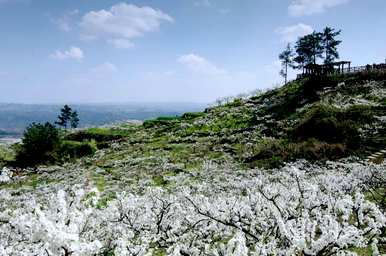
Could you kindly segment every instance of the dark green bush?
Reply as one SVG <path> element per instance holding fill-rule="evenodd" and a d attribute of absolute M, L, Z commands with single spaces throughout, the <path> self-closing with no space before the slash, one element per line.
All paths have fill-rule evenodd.
<path fill-rule="evenodd" d="M 348 156 L 348 150 L 344 144 L 336 143 L 328 143 L 319 141 L 315 139 L 299 142 L 291 142 L 284 140 L 279 140 L 271 139 L 262 141 L 258 146 L 255 155 L 245 160 L 246 163 L 255 166 L 267 168 L 277 168 L 281 166 L 286 162 L 295 161 L 299 159 L 305 159 L 310 161 L 329 160 L 335 160 Z"/>
<path fill-rule="evenodd" d="M 316 105 L 308 111 L 305 116 L 293 130 L 293 138 L 299 141 L 302 141 L 313 138 L 322 141 L 332 143 L 338 143 L 351 144 L 359 142 L 359 133 L 358 131 L 359 125 L 357 121 L 364 117 L 357 116 L 357 120 L 352 120 L 349 113 L 346 116 L 346 112 L 338 110 L 336 108 L 323 105 Z"/>
<path fill-rule="evenodd" d="M 100 143 L 122 139 L 126 137 L 125 135 L 111 130 L 99 128 L 92 128 L 94 129 L 83 130 L 72 133 L 65 136 L 65 140 L 68 140 L 80 142 L 94 140 L 99 143 Z"/>
<path fill-rule="evenodd" d="M 204 116 L 206 114 L 203 112 L 189 112 L 184 114 L 183 114 L 181 118 L 186 120 L 190 120 L 200 117 Z"/>
<path fill-rule="evenodd" d="M 87 142 L 67 141 L 63 141 L 60 146 L 57 153 L 58 157 L 62 159 L 64 158 L 67 159 L 71 159 L 78 158 L 93 154 L 97 149 L 96 143 L 95 141 Z"/>
<path fill-rule="evenodd" d="M 365 105 L 355 105 L 347 109 L 344 113 L 344 117 L 345 119 L 364 124 L 365 123 L 371 123 L 375 121 L 375 113 L 376 109 L 373 107 Z"/>
<path fill-rule="evenodd" d="M 55 157 L 53 153 L 59 142 L 59 133 L 57 128 L 53 125 L 49 123 L 42 124 L 38 123 L 34 123 L 26 128 L 23 136 L 22 143 L 17 151 L 16 156 L 16 164 L 20 166 L 33 166 L 35 165 L 49 162 L 54 161 Z"/>

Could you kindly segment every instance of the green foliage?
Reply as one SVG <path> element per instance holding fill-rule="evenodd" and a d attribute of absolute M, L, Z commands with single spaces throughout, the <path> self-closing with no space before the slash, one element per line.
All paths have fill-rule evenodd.
<path fill-rule="evenodd" d="M 306 140 L 312 138 L 331 143 L 342 143 L 347 145 L 351 148 L 355 148 L 359 146 L 361 141 L 358 129 L 365 124 L 372 123 L 374 120 L 374 112 L 371 106 L 353 106 L 346 110 L 340 110 L 334 107 L 318 104 L 307 111 L 303 118 L 293 130 L 293 134 L 292 135 L 295 140 Z"/>
<path fill-rule="evenodd" d="M 14 161 L 15 159 L 15 155 L 14 146 L 5 145 L 1 145 L 0 143 L 0 167 L 8 164 L 9 163 Z"/>
<path fill-rule="evenodd" d="M 348 152 L 346 146 L 340 143 L 328 143 L 319 141 L 315 139 L 311 139 L 299 142 L 292 142 L 282 139 L 277 140 L 275 139 L 265 139 L 260 142 L 255 150 L 256 153 L 251 157 L 244 160 L 245 162 L 253 166 L 257 166 L 267 168 L 277 168 L 282 166 L 286 162 L 294 161 L 300 159 L 305 159 L 310 161 L 329 160 L 335 160 L 347 156 Z"/>
<path fill-rule="evenodd" d="M 302 68 L 309 64 L 316 64 L 318 59 L 320 58 L 324 59 L 324 63 L 328 64 L 339 58 L 339 54 L 337 48 L 342 42 L 335 38 L 341 34 L 341 30 L 336 30 L 327 26 L 322 32 L 314 32 L 311 34 L 300 37 L 297 41 L 295 45 L 296 56 L 293 60 L 298 64 L 297 68 Z"/>
<path fill-rule="evenodd" d="M 375 121 L 375 116 L 377 109 L 376 107 L 373 107 L 365 105 L 353 105 L 343 113 L 345 119 L 351 120 L 358 123 L 362 124 L 371 123 Z"/>
<path fill-rule="evenodd" d="M 71 117 L 72 110 L 68 105 L 64 105 L 64 107 L 60 110 L 61 112 L 59 116 L 58 117 L 58 121 L 54 122 L 58 125 L 62 127 L 67 128 L 68 122 L 70 121 Z"/>
<path fill-rule="evenodd" d="M 290 116 L 295 114 L 297 108 L 301 107 L 305 104 L 313 103 L 319 100 L 318 89 L 320 85 L 309 79 L 307 79 L 300 81 L 294 81 L 289 83 L 281 88 L 272 91 L 263 96 L 262 99 L 263 100 L 269 99 L 270 101 L 265 110 L 266 114 L 272 115 L 276 119 L 281 120 L 279 119 L 289 118 Z"/>
<path fill-rule="evenodd" d="M 54 161 L 55 157 L 53 153 L 54 149 L 58 146 L 59 142 L 59 133 L 55 126 L 49 123 L 42 124 L 38 123 L 34 123 L 27 127 L 23 137 L 21 146 L 17 152 L 16 159 L 16 164 L 22 166 L 28 166 L 50 162 Z"/>
<path fill-rule="evenodd" d="M 153 178 L 153 182 L 154 186 L 164 187 L 164 186 L 168 185 L 168 181 L 164 179 L 164 177 L 160 175 L 155 176 Z"/>
<path fill-rule="evenodd" d="M 332 28 L 328 27 L 326 27 L 321 34 L 322 40 L 322 44 L 324 49 L 325 55 L 324 64 L 332 63 L 335 59 L 339 59 L 339 54 L 337 48 L 342 42 L 343 41 L 337 40 L 336 41 L 336 37 L 340 35 L 341 31 L 342 30 L 336 30 Z"/>
<path fill-rule="evenodd" d="M 281 53 L 279 55 L 279 59 L 281 62 L 282 68 L 279 74 L 285 78 L 285 85 L 287 82 L 288 72 L 288 68 L 294 67 L 294 57 L 295 55 L 291 46 L 291 44 L 287 44 L 287 48 Z"/>
<path fill-rule="evenodd" d="M 73 111 L 71 114 L 70 118 L 70 122 L 71 128 L 77 128 L 80 120 L 78 116 L 78 115 L 77 111 Z"/>
<path fill-rule="evenodd" d="M 108 193 L 108 194 L 103 196 L 103 197 L 99 199 L 96 205 L 96 208 L 99 209 L 103 209 L 107 207 L 109 202 L 113 200 L 114 199 L 116 199 L 116 193 L 112 192 Z"/>
<path fill-rule="evenodd" d="M 148 120 L 144 121 L 143 126 L 145 128 L 151 128 L 155 127 L 164 126 L 179 122 L 181 118 L 177 116 L 173 117 L 168 117 L 164 116 L 166 117 L 159 117 L 156 119 Z"/>
<path fill-rule="evenodd" d="M 65 135 L 65 139 L 67 140 L 78 141 L 78 142 L 95 140 L 98 144 L 100 143 L 123 139 L 131 134 L 129 130 L 109 128 L 90 128 L 84 130 L 78 131 Z"/>
<path fill-rule="evenodd" d="M 77 112 L 72 110 L 68 105 L 64 105 L 64 106 L 61 110 L 61 112 L 59 116 L 58 117 L 58 121 L 57 121 L 54 123 L 66 129 L 68 126 L 69 125 L 73 128 L 77 128 L 79 123 L 79 119 L 78 114 Z"/>
<path fill-rule="evenodd" d="M 62 159 L 71 159 L 80 158 L 85 156 L 92 155 L 97 150 L 97 146 L 95 141 L 86 142 L 88 141 L 81 142 L 73 141 L 68 141 L 64 140 L 66 141 L 62 141 L 57 151 L 57 155 Z"/>
<path fill-rule="evenodd" d="M 206 115 L 204 112 L 190 112 L 183 114 L 181 117 L 182 119 L 187 120 L 192 120 L 197 118 L 202 117 Z"/>
<path fill-rule="evenodd" d="M 85 135 L 81 132 L 69 135 L 65 134 L 63 139 L 56 127 L 49 123 L 43 124 L 38 124 L 32 123 L 26 130 L 21 144 L 15 146 L 16 156 L 15 165 L 23 167 L 30 166 L 35 166 L 41 164 L 56 163 L 79 158 L 93 154 L 97 149 L 97 143 L 95 138 L 99 139 L 102 141 L 107 137 L 111 138 L 112 134 L 106 135 L 108 134 L 101 135 L 94 130 L 90 134 L 88 133 Z M 116 135 L 114 138 L 118 138 Z"/>
<path fill-rule="evenodd" d="M 300 38 L 298 40 L 296 43 L 295 48 L 297 56 L 295 58 L 295 62 L 297 62 L 300 68 L 301 68 L 308 64 L 316 64 L 318 58 L 322 57 L 323 49 L 322 41 L 322 37 L 321 33 L 313 32 L 313 33 Z"/>

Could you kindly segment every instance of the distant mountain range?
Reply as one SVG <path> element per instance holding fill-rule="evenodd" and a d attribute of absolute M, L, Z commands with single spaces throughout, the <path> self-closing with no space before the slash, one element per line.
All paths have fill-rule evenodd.
<path fill-rule="evenodd" d="M 162 116 L 175 116 L 187 112 L 202 111 L 206 106 L 205 104 L 187 103 L 126 103 L 124 104 L 69 104 L 74 110 L 78 111 L 80 119 L 80 127 L 96 126 L 101 125 L 129 120 L 144 120 Z M 5 136 L 20 135 L 26 127 L 33 122 L 54 122 L 58 115 L 62 105 L 49 105 L 27 104 L 16 104 L 0 103 L 0 136 Z"/>

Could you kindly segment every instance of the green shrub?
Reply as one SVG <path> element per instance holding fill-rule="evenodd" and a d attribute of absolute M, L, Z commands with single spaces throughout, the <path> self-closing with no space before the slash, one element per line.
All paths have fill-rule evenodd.
<path fill-rule="evenodd" d="M 298 141 L 302 141 L 310 139 L 315 139 L 326 142 L 333 143 L 341 143 L 353 145 L 360 141 L 358 129 L 359 127 L 358 120 L 362 120 L 359 116 L 357 120 L 352 120 L 350 115 L 333 107 L 322 105 L 316 105 L 307 112 L 305 116 L 293 130 L 293 138 Z"/>
<path fill-rule="evenodd" d="M 184 114 L 183 114 L 181 118 L 185 120 L 190 120 L 200 117 L 207 115 L 203 112 L 189 112 Z"/>
<path fill-rule="evenodd" d="M 266 168 L 277 168 L 281 166 L 286 162 L 295 161 L 299 159 L 305 159 L 310 161 L 329 160 L 335 160 L 348 156 L 348 150 L 344 144 L 336 143 L 328 143 L 319 141 L 315 139 L 299 142 L 290 142 L 286 140 L 265 139 L 258 144 L 255 150 L 255 154 L 251 157 L 245 160 L 246 163 L 255 166 Z"/>
<path fill-rule="evenodd" d="M 89 141 L 94 140 L 99 143 L 107 142 L 116 140 L 120 140 L 124 138 L 128 135 L 125 131 L 116 129 L 100 128 L 90 128 L 88 129 L 79 131 L 72 133 L 66 135 L 64 139 L 67 140 L 82 142 L 85 141 Z"/>
<path fill-rule="evenodd" d="M 287 150 L 291 153 L 291 155 L 288 160 L 304 159 L 309 160 L 334 160 L 345 157 L 349 154 L 345 145 L 340 143 L 328 143 L 319 141 L 314 139 L 309 139 L 311 140 L 304 141 L 300 143 L 290 143 Z"/>
<path fill-rule="evenodd" d="M 377 110 L 373 107 L 365 105 L 355 105 L 344 111 L 344 115 L 345 119 L 351 120 L 355 122 L 362 123 L 371 123 L 375 121 L 375 113 L 373 113 Z"/>
<path fill-rule="evenodd" d="M 145 128 L 151 128 L 165 125 L 169 125 L 173 123 L 179 122 L 181 118 L 177 116 L 173 117 L 159 117 L 156 119 L 148 120 L 144 121 L 143 126 Z"/>
<path fill-rule="evenodd" d="M 23 136 L 22 143 L 17 151 L 16 158 L 16 164 L 22 166 L 31 166 L 35 165 L 49 162 L 54 161 L 55 157 L 53 152 L 59 143 L 59 133 L 57 128 L 53 125 L 48 122 L 44 124 L 36 123 L 32 123 L 25 131 Z"/>
<path fill-rule="evenodd" d="M 97 150 L 97 146 L 95 141 L 87 142 L 67 141 L 63 141 L 60 146 L 57 152 L 58 157 L 61 159 L 66 158 L 64 159 L 69 159 L 80 158 L 89 155 L 93 154 Z"/>
<path fill-rule="evenodd" d="M 13 146 L 5 145 L 1 145 L 0 143 L 0 167 L 1 167 L 8 164 L 9 163 L 14 161 L 15 159 L 15 155 Z"/>
<path fill-rule="evenodd" d="M 156 120 L 161 121 L 173 121 L 180 120 L 180 117 L 176 116 L 163 116 L 156 118 Z"/>

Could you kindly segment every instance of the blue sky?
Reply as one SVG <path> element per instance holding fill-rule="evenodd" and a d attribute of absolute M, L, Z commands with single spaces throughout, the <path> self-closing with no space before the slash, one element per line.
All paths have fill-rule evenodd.
<path fill-rule="evenodd" d="M 276 57 L 287 43 L 304 34 L 319 30 L 328 25 L 342 30 L 341 59 L 350 60 L 356 65 L 384 62 L 386 57 L 386 0 L 172 0 L 124 1 L 100 0 L 0 0 L 0 30 L 2 37 L 0 44 L 0 102 L 45 103 L 113 102 L 211 102 L 218 98 L 274 86 L 282 81 L 278 74 L 280 67 Z"/>

